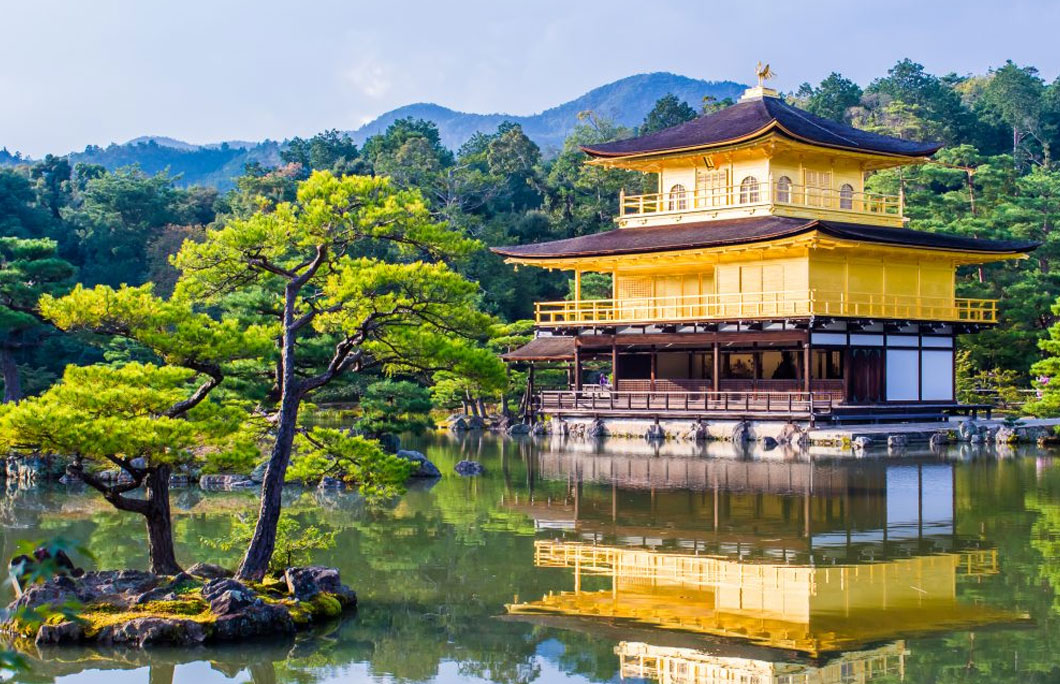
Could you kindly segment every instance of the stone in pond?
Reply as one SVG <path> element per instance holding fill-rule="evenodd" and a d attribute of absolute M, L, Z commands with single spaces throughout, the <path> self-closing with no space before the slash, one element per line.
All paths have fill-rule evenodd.
<path fill-rule="evenodd" d="M 462 476 L 475 476 L 483 474 L 485 471 L 484 467 L 479 462 L 468 460 L 460 460 L 454 467 L 455 472 Z"/>
<path fill-rule="evenodd" d="M 409 450 L 399 450 L 396 455 L 419 465 L 410 475 L 411 478 L 437 478 L 442 477 L 439 469 L 420 452 Z"/>

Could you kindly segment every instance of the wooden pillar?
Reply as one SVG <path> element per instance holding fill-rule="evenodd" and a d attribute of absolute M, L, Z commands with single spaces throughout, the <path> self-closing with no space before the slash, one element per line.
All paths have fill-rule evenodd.
<path fill-rule="evenodd" d="M 656 388 L 657 364 L 657 352 L 654 344 L 651 348 L 650 357 L 650 390 L 654 392 Z"/>
<path fill-rule="evenodd" d="M 573 385 L 574 391 L 579 392 L 582 388 L 582 366 L 580 348 L 576 343 L 574 350 L 574 370 Z"/>
<path fill-rule="evenodd" d="M 812 389 L 812 347 L 808 331 L 804 347 L 804 357 L 803 361 L 804 371 L 804 391 L 809 393 Z"/>
<path fill-rule="evenodd" d="M 721 367 L 720 360 L 720 344 L 714 341 L 712 355 L 712 390 L 715 392 L 719 391 L 720 383 L 720 371 Z"/>
<path fill-rule="evenodd" d="M 575 277 L 574 282 L 574 297 L 575 301 L 581 301 L 581 270 L 576 269 L 574 273 Z"/>
<path fill-rule="evenodd" d="M 611 357 L 612 363 L 612 376 L 611 380 L 613 389 L 617 391 L 618 389 L 618 366 L 619 362 L 618 358 L 617 343 L 614 337 L 612 337 Z"/>
<path fill-rule="evenodd" d="M 535 422 L 535 417 L 534 405 L 535 399 L 534 392 L 535 366 L 532 361 L 529 366 L 528 375 L 528 381 L 527 390 L 528 394 L 526 422 L 531 425 Z"/>

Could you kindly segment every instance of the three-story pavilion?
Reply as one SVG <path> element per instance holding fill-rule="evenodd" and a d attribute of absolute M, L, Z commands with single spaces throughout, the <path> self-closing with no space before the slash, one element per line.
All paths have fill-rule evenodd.
<path fill-rule="evenodd" d="M 657 193 L 621 196 L 615 230 L 550 242 L 495 248 L 510 263 L 573 272 L 574 299 L 536 304 L 536 339 L 505 356 L 511 362 L 567 362 L 572 370 L 569 390 L 540 394 L 537 407 L 545 413 L 563 415 L 800 417 L 933 418 L 955 408 L 955 338 L 997 323 L 997 301 L 956 297 L 954 277 L 959 266 L 1022 258 L 1037 245 L 1031 242 L 995 241 L 905 229 L 903 197 L 866 192 L 865 180 L 873 171 L 926 161 L 941 145 L 904 140 L 863 131 L 799 110 L 760 83 L 731 107 L 661 131 L 629 139 L 583 147 L 592 164 L 657 174 Z M 614 289 L 610 299 L 582 299 L 580 282 L 584 273 L 610 274 Z M 589 384 L 583 364 L 590 358 L 608 363 L 609 382 Z"/>

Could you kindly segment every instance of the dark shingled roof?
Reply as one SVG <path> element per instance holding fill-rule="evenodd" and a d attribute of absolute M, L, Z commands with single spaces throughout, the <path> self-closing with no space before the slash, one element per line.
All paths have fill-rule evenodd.
<path fill-rule="evenodd" d="M 984 240 L 941 233 L 933 233 L 908 229 L 773 216 L 758 217 L 619 229 L 567 239 L 532 244 L 491 248 L 495 253 L 505 256 L 532 259 L 599 256 L 715 247 L 760 242 L 789 237 L 816 230 L 836 238 L 899 246 L 996 253 L 1023 253 L 1031 251 L 1041 243 L 1030 241 L 1014 241 Z"/>
<path fill-rule="evenodd" d="M 715 146 L 728 142 L 763 134 L 777 126 L 790 137 L 814 144 L 863 152 L 914 157 L 930 156 L 941 147 L 940 143 L 909 141 L 864 131 L 814 115 L 794 107 L 775 97 L 763 97 L 741 102 L 722 110 L 673 127 L 638 137 L 609 143 L 581 146 L 586 153 L 595 157 L 618 157 L 665 152 L 674 150 Z"/>
<path fill-rule="evenodd" d="M 557 361 L 574 359 L 575 341 L 573 337 L 567 336 L 536 337 L 526 344 L 501 356 L 505 361 Z"/>

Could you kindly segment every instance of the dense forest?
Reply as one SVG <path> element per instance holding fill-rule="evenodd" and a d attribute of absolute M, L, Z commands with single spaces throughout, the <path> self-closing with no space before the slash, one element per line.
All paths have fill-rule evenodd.
<path fill-rule="evenodd" d="M 635 192 L 654 186 L 654 178 L 587 165 L 580 144 L 614 140 L 674 125 L 732 103 L 706 96 L 692 103 L 673 95 L 660 98 L 638 127 L 623 126 L 598 111 L 582 111 L 560 151 L 546 155 L 517 123 L 505 122 L 489 133 L 475 133 L 455 151 L 446 147 L 435 124 L 411 118 L 398 119 L 359 146 L 347 135 L 332 130 L 276 147 L 275 156 L 247 163 L 231 190 L 184 186 L 166 171 L 133 166 L 112 170 L 72 158 L 49 156 L 32 164 L 8 154 L 0 171 L 0 356 L 7 399 L 37 393 L 52 385 L 67 364 L 122 363 L 141 352 L 118 343 L 101 348 L 76 335 L 58 332 L 35 313 L 35 301 L 42 293 L 62 294 L 79 282 L 87 286 L 155 283 L 155 293 L 167 295 L 177 275 L 169 260 L 186 240 L 201 241 L 207 230 L 295 198 L 296 186 L 314 170 L 389 177 L 398 187 L 421 191 L 433 216 L 486 246 L 544 241 L 611 229 L 620 190 Z M 911 139 L 939 140 L 947 145 L 930 164 L 875 174 L 869 181 L 873 189 L 906 195 L 910 228 L 1000 239 L 1033 239 L 1044 243 L 1027 261 L 970 268 L 960 274 L 959 295 L 1001 299 L 1001 323 L 995 329 L 964 340 L 959 391 L 982 390 L 1012 394 L 1036 384 L 1045 397 L 1041 410 L 1060 410 L 1049 389 L 1050 362 L 1031 368 L 1044 356 L 1039 346 L 1057 319 L 1053 307 L 1060 293 L 1058 241 L 1053 230 L 1060 218 L 1060 172 L 1053 157 L 1060 148 L 1060 80 L 1048 84 L 1033 67 L 1007 63 L 981 76 L 934 75 L 905 59 L 864 87 L 834 73 L 817 85 L 805 84 L 785 97 L 809 111 L 865 129 Z M 564 274 L 513 269 L 484 248 L 455 264 L 462 274 L 481 285 L 482 308 L 512 324 L 532 316 L 533 301 L 559 299 L 569 294 Z M 365 389 L 351 383 L 329 388 L 327 400 L 356 400 Z M 591 296 L 605 296 L 609 283 L 598 278 L 585 285 Z M 503 334 L 526 333 L 526 324 L 511 326 Z M 227 156 L 232 151 L 219 147 L 213 154 Z"/>

